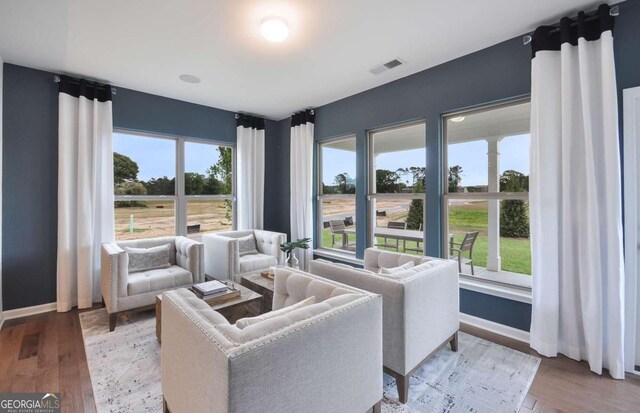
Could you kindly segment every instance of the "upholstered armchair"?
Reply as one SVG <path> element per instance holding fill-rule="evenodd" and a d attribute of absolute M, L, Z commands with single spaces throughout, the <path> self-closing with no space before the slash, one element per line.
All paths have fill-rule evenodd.
<path fill-rule="evenodd" d="M 344 264 L 338 264 L 323 260 L 315 260 L 310 263 L 310 272 L 317 275 L 375 293 L 383 295 L 383 355 L 385 372 L 396 379 L 400 402 L 407 403 L 409 378 L 427 359 L 449 342 L 453 351 L 457 351 L 457 334 L 459 327 L 459 277 L 455 261 L 384 251 L 373 248 L 365 250 L 364 269 L 357 268 Z M 378 274 L 383 267 L 388 274 Z"/>
<path fill-rule="evenodd" d="M 103 301 L 109 314 L 109 328 L 112 332 L 116 326 L 118 313 L 128 310 L 150 306 L 155 303 L 155 297 L 161 292 L 198 283 L 204 282 L 203 244 L 182 236 L 124 241 L 103 244 L 101 254 L 101 286 Z M 167 245 L 169 249 L 168 257 L 169 263 L 160 268 L 137 271 L 130 270 L 129 255 L 125 248 L 146 249 L 156 247 L 162 247 Z"/>
<path fill-rule="evenodd" d="M 204 244 L 205 264 L 205 274 L 220 280 L 231 279 L 239 284 L 243 275 L 285 264 L 285 255 L 280 249 L 280 244 L 286 242 L 287 234 L 262 230 L 240 230 L 203 235 L 202 240 Z"/>
<path fill-rule="evenodd" d="M 274 311 L 261 316 L 238 320 L 234 325 L 189 291 L 181 289 L 164 293 L 162 303 L 162 387 L 165 411 L 180 412 L 246 413 L 263 412 L 304 412 L 363 413 L 374 407 L 374 412 L 379 412 L 382 395 L 382 300 L 380 296 L 295 270 L 278 268 L 276 272 L 273 305 Z"/>

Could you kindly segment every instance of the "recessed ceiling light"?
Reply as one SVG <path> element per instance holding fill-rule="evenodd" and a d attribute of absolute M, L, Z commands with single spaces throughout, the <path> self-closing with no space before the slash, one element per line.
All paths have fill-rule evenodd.
<path fill-rule="evenodd" d="M 263 37 L 267 40 L 271 42 L 281 42 L 287 38 L 289 33 L 289 29 L 286 21 L 279 17 L 272 16 L 266 18 L 262 20 L 261 27 L 261 33 Z"/>
<path fill-rule="evenodd" d="M 199 77 L 192 75 L 187 74 L 183 74 L 179 76 L 179 79 L 183 81 L 184 82 L 192 84 L 196 84 L 201 82 L 201 80 Z"/>
<path fill-rule="evenodd" d="M 458 116 L 450 119 L 452 122 L 459 123 L 465 120 L 465 116 Z"/>

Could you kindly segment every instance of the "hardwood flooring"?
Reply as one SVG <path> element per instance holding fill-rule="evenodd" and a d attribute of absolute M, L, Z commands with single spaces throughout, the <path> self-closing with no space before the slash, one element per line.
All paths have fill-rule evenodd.
<path fill-rule="evenodd" d="M 65 313 L 48 313 L 16 320 L 7 321 L 0 332 L 0 392 L 60 392 L 62 396 L 62 412 L 96 412 L 78 316 L 78 310 Z M 623 381 L 614 380 L 605 375 L 599 376 L 590 372 L 587 363 L 574 361 L 565 357 L 543 358 L 538 372 L 520 412 L 524 413 L 535 412 L 631 412 L 640 411 L 640 379 L 631 376 Z M 463 331 L 520 351 L 536 355 L 526 344 L 463 324 Z"/>

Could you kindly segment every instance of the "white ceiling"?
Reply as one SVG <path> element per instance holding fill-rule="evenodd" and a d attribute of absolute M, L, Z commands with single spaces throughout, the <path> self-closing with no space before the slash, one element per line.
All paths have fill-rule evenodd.
<path fill-rule="evenodd" d="M 279 120 L 300 109 L 319 106 L 400 78 L 530 31 L 540 24 L 554 23 L 561 16 L 594 8 L 600 1 L 580 0 L 403 0 L 280 0 L 107 0 L 0 0 L 0 54 L 5 62 L 111 82 L 115 85 L 224 109 L 257 114 Z M 259 36 L 259 22 L 268 15 L 281 16 L 289 22 L 291 36 L 283 43 L 270 43 Z M 368 69 L 395 58 L 407 61 L 405 65 L 377 76 L 370 74 Z M 201 84 L 188 84 L 177 79 L 180 74 L 193 74 L 203 79 Z"/>

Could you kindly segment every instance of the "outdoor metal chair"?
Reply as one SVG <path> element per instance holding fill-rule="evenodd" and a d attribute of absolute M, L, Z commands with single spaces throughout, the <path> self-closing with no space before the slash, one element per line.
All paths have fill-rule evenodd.
<path fill-rule="evenodd" d="M 337 236 L 341 237 L 342 243 L 342 247 L 345 247 L 349 245 L 349 241 L 348 234 L 346 231 L 346 226 L 343 220 L 330 220 L 329 223 L 331 230 L 332 243 L 331 246 L 333 249 L 336 243 L 335 240 Z"/>
<path fill-rule="evenodd" d="M 383 243 L 376 243 L 375 245 L 376 247 L 393 248 L 397 251 L 399 251 L 399 247 L 400 239 L 388 236 L 383 236 Z M 397 229 L 406 230 L 407 225 L 406 222 L 389 221 L 386 228 L 393 229 Z M 395 241 L 395 243 L 392 242 Z"/>
<path fill-rule="evenodd" d="M 472 232 L 466 233 L 461 243 L 455 243 L 452 235 L 449 242 L 450 246 L 450 258 L 458 260 L 458 264 L 459 272 L 462 273 L 462 264 L 464 260 L 466 264 L 469 264 L 471 269 L 471 275 L 474 275 L 474 270 L 472 254 L 473 254 L 473 247 L 479 233 L 480 232 Z M 469 251 L 469 258 L 467 259 L 462 257 L 462 253 Z"/>

